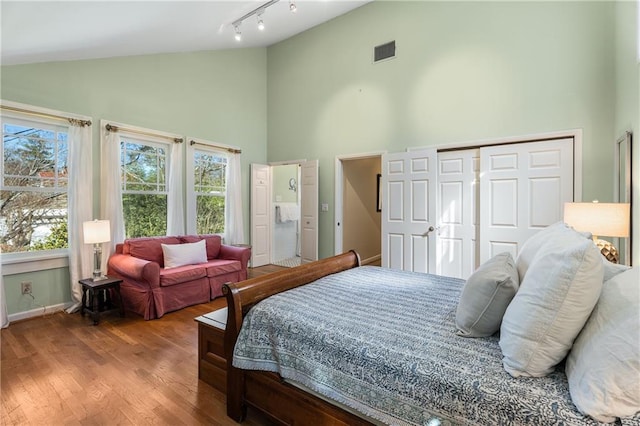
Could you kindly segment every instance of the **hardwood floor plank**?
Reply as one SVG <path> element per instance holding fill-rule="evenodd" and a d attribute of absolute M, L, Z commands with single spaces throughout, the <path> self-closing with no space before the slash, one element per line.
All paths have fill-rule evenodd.
<path fill-rule="evenodd" d="M 36 318 L 13 323 L 0 333 L 0 425 L 99 425 L 128 424 L 192 425 L 199 424 L 229 426 L 238 425 L 226 416 L 226 400 L 222 393 L 198 379 L 198 328 L 193 318 L 225 306 L 224 297 L 208 303 L 189 307 L 167 314 L 159 319 L 148 321 L 130 312 L 123 318 L 116 315 L 104 316 L 96 327 L 89 317 L 59 312 Z M 270 425 L 269 421 L 252 410 L 243 425 L 254 426 Z M 263 275 L 284 268 L 270 265 L 265 267 L 249 269 L 249 277 Z"/>

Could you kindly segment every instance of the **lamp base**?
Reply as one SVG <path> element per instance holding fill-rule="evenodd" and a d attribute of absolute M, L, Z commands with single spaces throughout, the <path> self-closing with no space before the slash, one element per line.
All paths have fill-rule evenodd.
<path fill-rule="evenodd" d="M 603 256 L 609 261 L 615 264 L 619 263 L 619 254 L 617 248 L 611 243 L 605 240 L 599 239 L 595 239 L 594 242 L 600 251 Z"/>

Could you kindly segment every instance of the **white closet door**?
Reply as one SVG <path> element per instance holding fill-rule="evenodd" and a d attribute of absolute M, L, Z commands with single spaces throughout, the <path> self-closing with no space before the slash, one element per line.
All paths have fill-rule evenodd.
<path fill-rule="evenodd" d="M 302 183 L 301 196 L 301 263 L 306 263 L 318 260 L 318 201 L 319 197 L 318 170 L 319 160 L 311 160 L 301 163 L 301 179 Z"/>
<path fill-rule="evenodd" d="M 470 149 L 459 151 L 438 152 L 438 205 L 437 212 L 439 220 L 439 227 L 436 238 L 437 252 L 437 263 L 436 274 L 467 279 L 479 265 L 479 251 L 477 246 L 479 230 L 479 198 L 480 149 Z"/>
<path fill-rule="evenodd" d="M 409 271 L 436 273 L 435 229 L 437 223 L 435 219 L 436 205 L 436 150 L 424 150 L 387 154 L 382 156 L 382 266 Z"/>
<path fill-rule="evenodd" d="M 256 164 L 254 162 L 251 166 L 251 244 L 252 248 L 251 265 L 253 267 L 263 266 L 270 263 L 270 254 L 271 238 L 270 234 L 271 208 L 270 174 L 271 168 L 269 165 Z"/>
<path fill-rule="evenodd" d="M 515 257 L 526 240 L 541 229 L 562 219 L 564 202 L 571 202 L 574 198 L 573 190 L 574 174 L 573 151 L 573 138 L 565 139 L 487 147 L 481 148 L 480 209 L 480 263 L 484 262 L 496 254 L 507 251 Z"/>

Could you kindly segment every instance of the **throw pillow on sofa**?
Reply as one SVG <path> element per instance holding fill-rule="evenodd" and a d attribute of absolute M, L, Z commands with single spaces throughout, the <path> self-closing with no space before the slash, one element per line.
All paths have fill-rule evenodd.
<path fill-rule="evenodd" d="M 207 257 L 205 241 L 203 240 L 195 243 L 171 244 L 161 244 L 164 258 L 164 265 L 165 269 L 173 268 L 186 265 L 205 263 L 207 262 Z"/>

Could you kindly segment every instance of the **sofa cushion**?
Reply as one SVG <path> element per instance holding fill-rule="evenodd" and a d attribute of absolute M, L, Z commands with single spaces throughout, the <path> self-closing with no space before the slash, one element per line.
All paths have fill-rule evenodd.
<path fill-rule="evenodd" d="M 164 263 L 163 252 L 161 244 L 180 244 L 180 239 L 176 237 L 142 237 L 125 240 L 123 253 L 145 260 L 157 262 L 162 267 L 164 267 Z"/>
<path fill-rule="evenodd" d="M 180 237 L 181 242 L 186 243 L 192 243 L 200 241 L 204 239 L 206 243 L 207 259 L 218 259 L 221 245 L 221 238 L 219 235 L 207 234 L 205 235 L 192 235 L 184 236 Z"/>
<path fill-rule="evenodd" d="M 212 277 L 229 273 L 236 272 L 241 270 L 241 264 L 239 261 L 231 260 L 214 260 L 210 261 L 206 264 L 207 276 Z"/>
<path fill-rule="evenodd" d="M 187 265 L 206 263 L 207 259 L 205 241 L 201 240 L 200 242 L 177 244 L 162 244 L 165 267 L 166 269 Z"/>
<path fill-rule="evenodd" d="M 195 280 L 206 277 L 206 272 L 205 265 L 187 265 L 168 269 L 160 269 L 160 286 L 165 287 L 174 285 Z"/>

